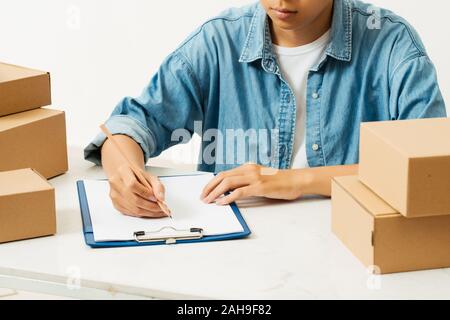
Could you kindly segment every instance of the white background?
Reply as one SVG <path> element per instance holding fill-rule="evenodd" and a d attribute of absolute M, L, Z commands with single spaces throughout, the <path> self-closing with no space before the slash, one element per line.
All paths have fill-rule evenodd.
<path fill-rule="evenodd" d="M 204 21 L 226 8 L 254 2 L 246 0 L 184 0 L 167 1 L 133 0 L 0 0 L 0 61 L 28 66 L 52 72 L 53 107 L 67 111 L 69 144 L 85 146 L 97 132 L 98 125 L 106 119 L 116 104 L 123 96 L 139 94 L 165 57 L 188 35 Z M 449 20 L 450 2 L 441 0 L 420 1 L 416 0 L 372 0 L 375 5 L 388 8 L 403 16 L 413 24 L 420 34 L 437 69 L 441 88 L 448 106 L 450 102 L 450 42 L 447 24 Z"/>

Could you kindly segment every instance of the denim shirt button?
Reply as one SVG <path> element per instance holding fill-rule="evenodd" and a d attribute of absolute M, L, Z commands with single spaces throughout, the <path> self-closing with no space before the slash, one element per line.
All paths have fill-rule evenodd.
<path fill-rule="evenodd" d="M 313 152 L 314 151 L 318 151 L 319 149 L 319 145 L 317 144 L 313 144 L 312 147 Z"/>
<path fill-rule="evenodd" d="M 317 99 L 320 97 L 318 93 L 316 92 L 315 91 L 312 95 L 312 98 L 316 100 Z"/>

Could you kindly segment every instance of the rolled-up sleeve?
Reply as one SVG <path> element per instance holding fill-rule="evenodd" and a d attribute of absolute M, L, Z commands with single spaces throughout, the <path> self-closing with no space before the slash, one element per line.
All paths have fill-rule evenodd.
<path fill-rule="evenodd" d="M 175 130 L 184 129 L 193 134 L 195 121 L 203 121 L 202 95 L 198 80 L 191 65 L 186 57 L 181 51 L 177 50 L 166 59 L 143 92 L 138 98 L 125 97 L 115 108 L 111 116 L 107 121 L 106 125 L 113 135 L 124 135 L 128 136 L 138 143 L 142 149 L 146 161 L 151 157 L 157 156 L 165 150 L 178 143 L 178 140 L 172 142 L 172 134 Z M 99 165 L 101 164 L 101 148 L 106 139 L 105 135 L 100 133 L 95 138 L 84 150 L 85 159 Z"/>
<path fill-rule="evenodd" d="M 446 108 L 438 83 L 436 71 L 434 66 L 427 55 L 417 55 L 405 60 L 395 69 L 390 82 L 390 111 L 393 120 L 447 117 Z"/>
<path fill-rule="evenodd" d="M 133 118 L 134 117 L 123 115 L 118 115 L 116 116 L 111 116 L 107 121 L 105 125 L 113 135 L 119 134 L 128 136 L 138 143 L 143 151 L 145 159 L 148 159 L 151 155 L 151 150 L 155 150 L 155 140 L 150 130 Z M 85 159 L 94 163 L 97 165 L 101 165 L 101 155 L 100 151 L 102 146 L 106 139 L 106 137 L 103 133 L 99 133 L 89 145 L 85 149 Z"/>

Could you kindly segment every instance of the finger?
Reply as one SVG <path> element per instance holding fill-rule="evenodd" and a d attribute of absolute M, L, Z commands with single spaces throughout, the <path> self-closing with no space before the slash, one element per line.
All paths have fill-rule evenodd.
<path fill-rule="evenodd" d="M 121 176 L 123 183 L 123 184 L 126 189 L 126 190 L 138 195 L 143 198 L 150 201 L 156 201 L 153 191 L 139 181 L 134 173 L 130 167 L 127 167 L 121 171 Z"/>
<path fill-rule="evenodd" d="M 237 189 L 228 195 L 220 199 L 219 199 L 215 202 L 216 204 L 221 206 L 226 205 L 228 205 L 238 200 L 257 195 L 253 192 L 253 190 L 252 186 L 248 186 Z"/>
<path fill-rule="evenodd" d="M 200 198 L 202 200 L 206 202 L 206 200 L 205 200 L 209 195 L 212 190 L 213 190 L 221 183 L 224 178 L 225 174 L 225 172 L 224 172 L 217 175 L 206 185 L 202 191 Z"/>
<path fill-rule="evenodd" d="M 235 177 L 231 177 L 223 179 L 221 183 L 214 189 L 210 192 L 210 194 L 206 197 L 204 201 L 207 203 L 211 203 L 218 199 L 221 196 L 227 192 L 247 185 L 250 183 L 249 177 L 247 176 L 233 176 Z"/>
<path fill-rule="evenodd" d="M 127 204 L 126 202 L 125 208 L 129 208 L 127 212 L 131 215 L 136 217 L 145 218 L 157 218 L 166 217 L 166 215 L 158 208 L 160 207 L 156 208 L 155 207 L 156 211 L 148 210 L 137 206 L 128 202 Z"/>
<path fill-rule="evenodd" d="M 151 212 L 158 213 L 162 211 L 159 205 L 155 202 L 149 201 L 140 197 L 134 194 L 130 194 L 128 198 L 130 199 L 130 204 L 137 207 Z"/>
<path fill-rule="evenodd" d="M 157 203 L 154 201 L 142 198 L 142 197 L 134 193 L 129 189 L 125 188 L 121 190 L 111 190 L 111 196 L 116 202 L 120 202 L 122 206 L 130 208 L 138 207 L 138 208 L 153 212 L 160 212 L 161 210 Z"/>
<path fill-rule="evenodd" d="M 162 211 L 156 212 L 149 211 L 141 208 L 136 207 L 135 209 L 134 207 L 134 212 L 142 218 L 153 218 L 151 219 L 159 218 L 163 218 L 167 217 Z"/>
<path fill-rule="evenodd" d="M 201 200 L 204 200 L 210 193 L 213 190 L 226 178 L 231 177 L 239 173 L 238 168 L 227 171 L 221 172 L 214 177 L 204 188 L 201 195 Z"/>
<path fill-rule="evenodd" d="M 130 193 L 128 195 L 124 196 L 112 190 L 111 195 L 112 200 L 113 198 L 113 203 L 116 209 L 122 213 L 129 216 L 143 218 L 160 218 L 166 215 L 161 211 L 159 207 L 156 203 L 145 200 L 134 194 Z M 134 199 L 134 203 L 132 200 L 130 203 L 129 199 Z"/>
<path fill-rule="evenodd" d="M 158 219 L 163 218 L 167 218 L 167 215 L 163 212 L 162 211 L 156 212 L 151 212 L 143 209 L 137 208 L 136 211 L 142 217 L 140 218 Z"/>
<path fill-rule="evenodd" d="M 202 192 L 201 196 L 201 200 L 204 200 L 210 193 L 213 190 L 221 183 L 223 179 L 231 177 L 238 175 L 244 175 L 249 173 L 258 166 L 251 164 L 245 164 L 235 169 L 234 169 L 222 172 L 216 175 L 216 177 L 209 182 L 205 187 Z"/>
<path fill-rule="evenodd" d="M 111 186 L 109 195 L 115 208 L 119 211 L 124 214 L 129 215 L 130 207 L 127 206 L 127 202 L 126 201 L 120 192 L 121 191 L 116 188 L 116 185 L 111 182 L 110 185 Z"/>
<path fill-rule="evenodd" d="M 162 202 L 166 201 L 165 200 L 165 188 L 158 177 L 150 175 L 151 174 L 146 173 L 146 177 L 150 183 L 152 187 L 154 195 L 156 196 L 156 199 Z"/>
<path fill-rule="evenodd" d="M 124 215 L 135 217 L 139 217 L 131 212 L 132 210 L 127 208 L 127 207 L 122 205 L 119 203 L 113 203 L 115 209 Z"/>
<path fill-rule="evenodd" d="M 144 209 L 144 210 L 155 213 L 160 213 L 161 211 L 160 207 L 154 202 L 144 199 L 128 190 L 126 190 L 122 193 L 114 189 L 111 189 L 110 196 L 114 203 L 116 203 L 122 207 L 128 210 L 129 215 L 135 215 L 136 210 L 132 209 L 135 208 Z"/>

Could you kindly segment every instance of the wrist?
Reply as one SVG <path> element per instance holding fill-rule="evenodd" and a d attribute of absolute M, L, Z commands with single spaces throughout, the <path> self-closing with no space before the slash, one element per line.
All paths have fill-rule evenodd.
<path fill-rule="evenodd" d="M 303 194 L 314 195 L 320 195 L 328 197 L 331 196 L 331 182 L 334 177 L 341 176 L 353 175 L 357 174 L 358 170 L 358 165 L 348 165 L 346 166 L 320 167 L 301 169 L 299 171 L 299 181 L 303 184 L 301 186 Z"/>
<path fill-rule="evenodd" d="M 315 194 L 315 187 L 317 183 L 317 174 L 310 168 L 307 168 L 303 169 L 298 169 L 298 174 L 300 185 L 300 190 L 303 195 L 306 195 Z"/>
<path fill-rule="evenodd" d="M 110 177 L 116 174 L 121 171 L 125 167 L 129 167 L 129 164 L 122 154 L 126 154 L 129 160 L 136 166 L 142 169 L 146 168 L 145 167 L 144 160 L 144 156 L 142 150 L 139 145 L 130 138 L 126 136 L 116 135 L 114 137 L 117 145 L 119 145 L 123 152 L 120 152 L 117 148 L 117 146 L 112 143 L 109 139 L 105 141 L 101 149 L 102 165 L 108 177 Z"/>

